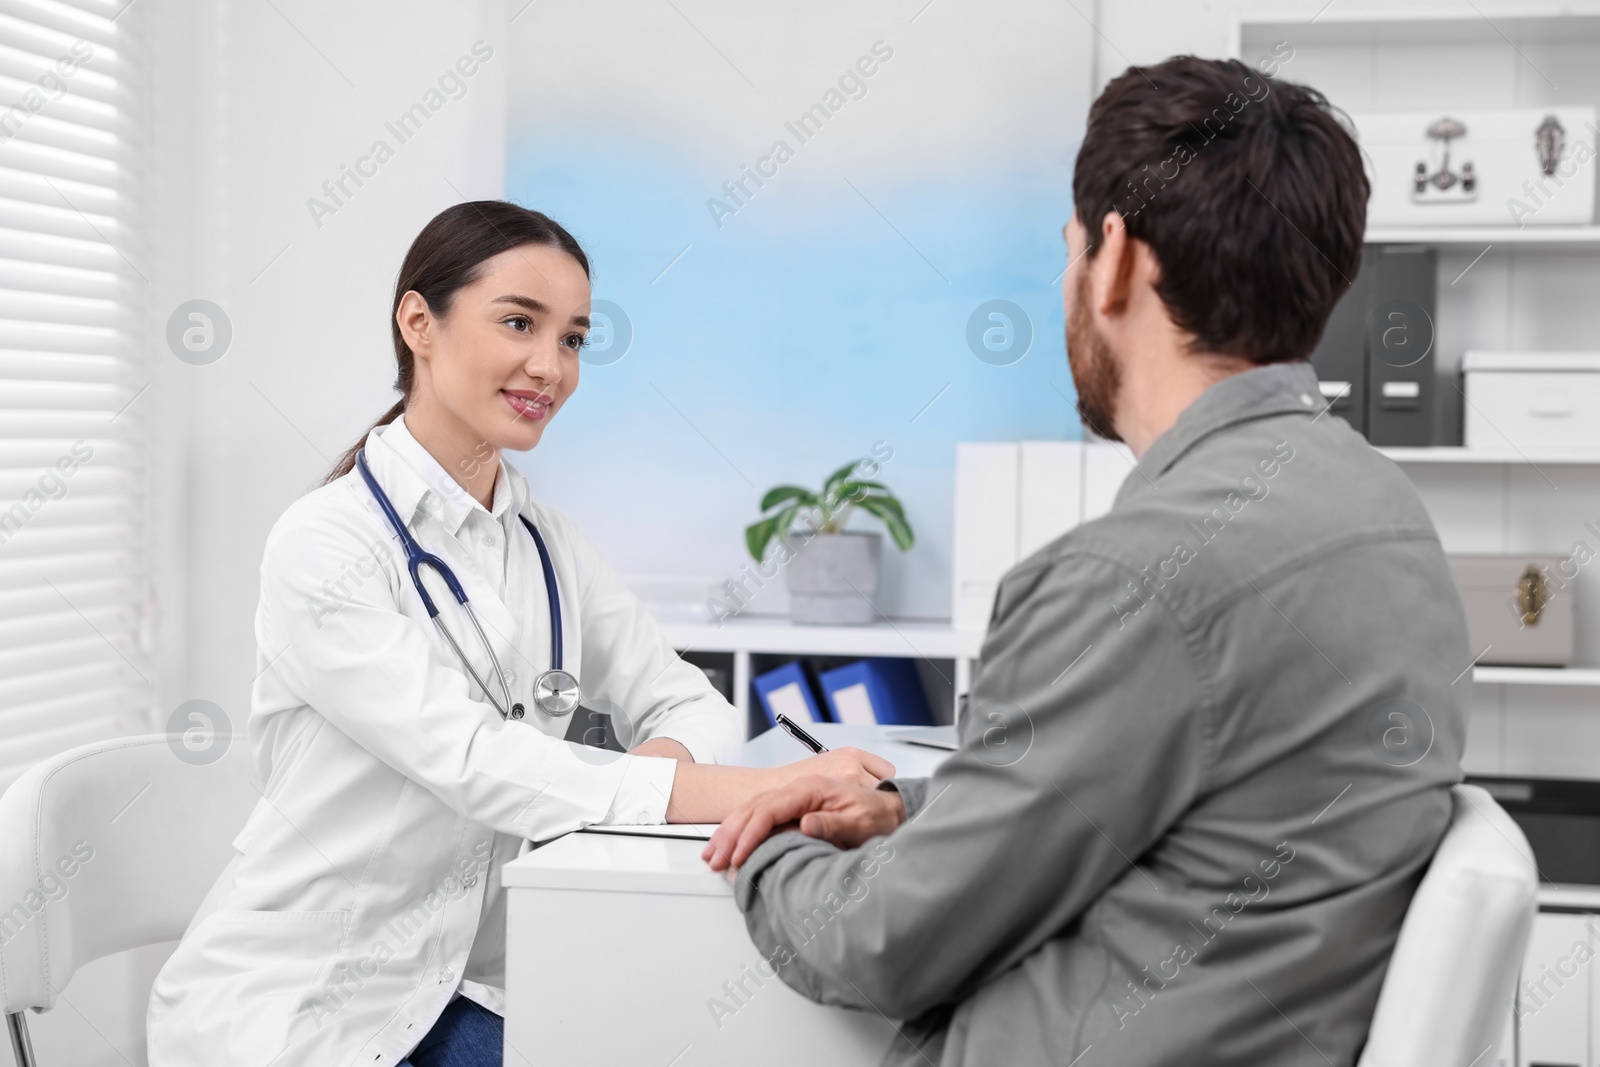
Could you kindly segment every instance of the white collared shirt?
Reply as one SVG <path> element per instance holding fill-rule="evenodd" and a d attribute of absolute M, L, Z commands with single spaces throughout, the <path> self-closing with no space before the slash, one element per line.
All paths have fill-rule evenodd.
<path fill-rule="evenodd" d="M 238 852 L 154 984 L 147 1021 L 152 1065 L 306 1063 L 393 1065 L 421 1039 L 456 991 L 499 1013 L 504 1010 L 504 911 L 499 870 L 526 838 L 542 841 L 594 822 L 664 822 L 677 762 L 581 747 L 562 740 L 571 718 L 553 719 L 536 710 L 530 688 L 551 657 L 549 612 L 538 551 L 519 514 L 537 526 L 551 554 L 561 605 L 564 668 L 578 677 L 585 707 L 609 713 L 624 748 L 656 736 L 678 740 L 698 762 L 713 763 L 735 749 L 744 734 L 736 713 L 696 668 L 678 658 L 641 602 L 564 515 L 531 499 L 523 475 L 502 461 L 490 510 L 472 498 L 407 431 L 402 418 L 370 435 L 366 455 L 372 473 L 423 550 L 444 559 L 464 588 L 526 718 L 504 722 L 435 631 L 408 574 L 403 550 L 357 471 L 305 496 L 288 509 L 267 539 L 256 625 L 259 675 L 254 687 L 248 733 L 265 794 L 234 843 Z M 423 579 L 463 652 L 500 697 L 478 637 L 442 582 L 425 570 Z"/>

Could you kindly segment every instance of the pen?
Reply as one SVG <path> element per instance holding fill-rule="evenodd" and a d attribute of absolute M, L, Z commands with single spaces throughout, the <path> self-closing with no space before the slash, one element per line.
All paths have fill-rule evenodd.
<path fill-rule="evenodd" d="M 815 754 L 820 754 L 829 750 L 782 712 L 775 714 L 775 720 L 778 726 L 800 743 L 810 749 Z"/>

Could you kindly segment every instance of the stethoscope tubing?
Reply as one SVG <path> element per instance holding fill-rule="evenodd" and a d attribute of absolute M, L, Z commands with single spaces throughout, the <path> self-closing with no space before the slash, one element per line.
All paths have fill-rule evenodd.
<path fill-rule="evenodd" d="M 549 551 L 539 531 L 526 517 L 519 515 L 519 519 L 532 536 L 539 554 L 546 589 L 551 622 L 552 647 L 551 660 L 553 669 L 561 670 L 563 662 L 563 636 L 560 621 L 561 614 L 559 588 Z"/>
<path fill-rule="evenodd" d="M 363 449 L 356 454 L 357 470 L 405 549 L 408 572 L 431 621 L 449 645 L 467 672 L 504 719 L 521 718 L 520 705 L 513 703 L 506 677 L 490 642 L 468 600 L 465 590 L 450 568 L 442 559 L 422 549 L 371 472 Z M 420 578 L 421 567 L 429 567 L 443 580 L 469 620 L 487 654 L 503 700 L 497 699 L 440 617 L 439 609 Z M 563 638 L 558 584 L 548 549 L 539 531 L 524 515 L 518 518 L 533 538 L 540 558 L 550 615 L 551 649 L 551 672 L 563 673 Z"/>

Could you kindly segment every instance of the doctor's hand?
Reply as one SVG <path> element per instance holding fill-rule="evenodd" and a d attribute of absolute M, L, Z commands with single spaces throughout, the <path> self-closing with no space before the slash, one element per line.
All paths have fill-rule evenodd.
<path fill-rule="evenodd" d="M 691 762 L 677 762 L 666 813 L 668 822 L 683 823 L 720 822 L 762 793 L 787 786 L 802 778 L 812 777 L 844 786 L 875 787 L 881 778 L 892 776 L 895 770 L 891 763 L 875 755 L 855 748 L 842 748 L 774 768 L 704 765 Z M 641 745 L 638 755 L 657 754 L 644 752 Z"/>
<path fill-rule="evenodd" d="M 701 854 L 714 872 L 741 867 L 758 845 L 779 830 L 797 828 L 806 835 L 825 840 L 841 848 L 855 848 L 874 837 L 888 834 L 906 820 L 903 802 L 899 792 L 846 784 L 819 776 L 805 776 L 781 787 L 757 795 L 724 819 Z"/>
<path fill-rule="evenodd" d="M 892 777 L 896 771 L 894 765 L 873 753 L 851 747 L 845 747 L 814 755 L 777 768 L 779 784 L 787 785 L 803 777 L 822 776 L 843 784 L 874 788 L 881 779 Z"/>

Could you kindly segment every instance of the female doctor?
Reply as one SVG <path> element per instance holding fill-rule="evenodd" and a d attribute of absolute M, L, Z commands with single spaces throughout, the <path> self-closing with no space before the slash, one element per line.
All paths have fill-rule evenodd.
<path fill-rule="evenodd" d="M 501 1065 L 505 924 L 499 869 L 523 847 L 593 823 L 715 822 L 751 795 L 810 772 L 868 785 L 894 772 L 887 762 L 857 750 L 837 750 L 769 771 L 717 765 L 742 739 L 742 723 L 701 671 L 677 657 L 643 606 L 565 515 L 533 499 L 525 479 L 500 453 L 532 449 L 577 387 L 590 306 L 589 262 L 573 237 L 546 216 L 502 201 L 459 204 L 434 217 L 411 245 L 396 283 L 392 323 L 401 398 L 317 489 L 291 505 L 268 536 L 262 567 L 249 738 L 265 792 L 233 845 L 237 851 L 156 980 L 147 1012 L 148 1050 L 152 1067 L 283 1064 L 454 1067 Z M 616 733 L 640 740 L 627 754 L 564 742 L 580 692 L 584 705 L 623 718 Z"/>

